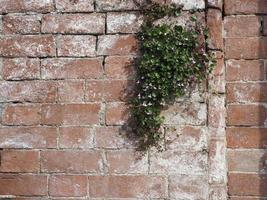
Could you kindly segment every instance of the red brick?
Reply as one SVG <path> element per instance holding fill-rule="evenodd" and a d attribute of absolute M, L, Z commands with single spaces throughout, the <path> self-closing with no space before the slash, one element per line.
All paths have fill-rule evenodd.
<path fill-rule="evenodd" d="M 1 184 L 0 191 L 0 195 L 13 195 L 32 196 L 42 196 L 47 195 L 47 176 L 39 175 L 0 175 L 0 186 Z"/>
<path fill-rule="evenodd" d="M 124 124 L 127 120 L 128 116 L 128 110 L 127 106 L 123 103 L 111 103 L 107 105 L 106 118 L 106 124 L 109 125 L 120 125 Z"/>
<path fill-rule="evenodd" d="M 134 35 L 106 35 L 104 36 L 100 36 L 98 42 L 98 50 L 97 54 L 100 55 L 133 55 L 137 53 L 138 46 L 138 42 Z"/>
<path fill-rule="evenodd" d="M 83 57 L 88 56 L 90 57 L 95 56 L 96 52 L 95 53 L 96 43 L 96 38 L 95 36 L 87 35 L 65 35 L 60 37 L 58 43 L 59 43 L 58 48 L 58 55 L 61 56 L 70 56 Z"/>
<path fill-rule="evenodd" d="M 13 59 L 3 59 L 2 74 L 3 79 L 6 80 L 11 80 L 38 79 L 40 76 L 40 63 L 39 59 L 18 58 L 17 58 Z"/>
<path fill-rule="evenodd" d="M 263 13 L 263 14 L 267 12 L 267 2 L 264 0 L 234 0 L 236 1 L 230 0 L 226 0 L 224 3 L 224 7 L 226 15 L 227 14 L 248 14 Z"/>
<path fill-rule="evenodd" d="M 143 18 L 142 16 L 137 14 L 138 13 L 108 13 L 107 16 L 107 32 L 110 33 L 135 33 L 140 30 L 139 29 L 143 22 Z"/>
<path fill-rule="evenodd" d="M 224 36 L 227 37 L 247 37 L 260 36 L 261 32 L 261 18 L 257 16 L 230 16 L 224 18 Z"/>
<path fill-rule="evenodd" d="M 227 99 L 228 103 L 239 102 L 239 103 L 252 102 L 266 102 L 267 100 L 267 95 L 265 91 L 267 91 L 267 83 L 228 83 L 227 86 Z"/>
<path fill-rule="evenodd" d="M 208 186 L 209 188 L 207 177 L 200 175 L 202 176 L 196 175 L 197 176 L 191 175 L 173 175 L 169 177 L 169 188 L 170 198 L 173 199 L 208 199 Z"/>
<path fill-rule="evenodd" d="M 87 178 L 86 176 L 75 175 L 77 176 L 65 175 L 59 175 L 55 176 L 51 176 L 49 179 L 49 195 L 57 197 L 82 197 L 87 196 L 87 187 L 88 183 Z"/>
<path fill-rule="evenodd" d="M 104 11 L 111 11 L 128 10 L 133 10 L 138 9 L 138 7 L 135 2 L 134 0 L 125 1 L 115 0 L 97 0 L 96 2 L 96 6 L 97 10 Z"/>
<path fill-rule="evenodd" d="M 75 33 L 75 34 L 79 33 L 86 34 L 84 33 L 97 34 L 103 34 L 105 31 L 105 15 L 100 13 L 94 13 L 90 14 L 69 14 L 59 15 L 53 14 L 45 15 L 42 19 L 42 32 L 45 33 Z"/>
<path fill-rule="evenodd" d="M 225 52 L 226 58 L 239 59 L 262 59 L 267 58 L 267 37 L 250 37 L 246 38 L 244 37 L 242 38 L 227 38 L 225 41 Z"/>
<path fill-rule="evenodd" d="M 121 151 L 108 151 L 107 154 L 107 160 L 109 169 L 109 173 L 119 174 L 144 173 L 148 173 L 148 158 L 146 154 L 143 154 L 139 152 L 135 152 L 134 150 L 128 150 L 124 151 L 120 150 Z"/>
<path fill-rule="evenodd" d="M 40 106 L 36 105 L 10 105 L 6 106 L 3 112 L 2 119 L 2 123 L 8 125 L 36 125 L 40 123 Z"/>
<path fill-rule="evenodd" d="M 102 64 L 103 58 L 81 59 L 62 58 L 60 59 L 52 58 L 54 59 L 48 59 L 42 60 L 42 69 L 41 67 L 42 74 L 42 78 L 47 79 L 75 79 L 100 78 L 103 74 L 103 69 Z"/>
<path fill-rule="evenodd" d="M 228 148 L 266 148 L 267 146 L 267 129 L 265 128 L 252 128 L 246 127 L 248 128 L 242 127 L 238 128 L 227 128 L 227 142 Z"/>
<path fill-rule="evenodd" d="M 213 49 L 223 49 L 223 45 L 222 28 L 222 14 L 220 10 L 216 9 L 208 9 L 207 16 L 207 26 L 209 29 L 209 40 L 208 38 L 209 47 Z"/>
<path fill-rule="evenodd" d="M 49 105 L 43 105 L 42 108 L 42 122 L 43 124 L 52 125 L 62 124 L 67 125 L 89 125 L 98 124 L 99 120 L 99 116 L 100 106 L 99 104 L 68 104 L 64 105 L 53 104 Z"/>
<path fill-rule="evenodd" d="M 264 198 L 258 197 L 250 197 L 240 196 L 242 197 L 235 196 L 231 196 L 230 195 L 229 200 L 264 200 Z"/>
<path fill-rule="evenodd" d="M 131 89 L 133 85 L 133 81 L 113 80 L 101 80 L 97 81 L 89 81 L 87 82 L 86 93 L 86 100 L 89 101 L 99 101 L 104 100 L 109 102 L 110 101 L 124 101 L 129 98 Z"/>
<path fill-rule="evenodd" d="M 104 148 L 115 149 L 122 148 L 128 146 L 130 146 L 127 140 L 125 140 L 125 137 L 124 137 L 120 134 L 121 132 L 120 128 L 116 127 L 99 127 L 97 128 L 96 129 L 96 146 L 100 148 Z"/>
<path fill-rule="evenodd" d="M 46 127 L 26 127 L 2 127 L 0 130 L 0 148 L 56 148 L 56 140 L 57 135 L 56 128 Z"/>
<path fill-rule="evenodd" d="M 267 166 L 265 162 L 267 159 L 267 155 L 265 151 L 263 150 L 230 150 L 232 151 L 228 151 L 227 156 L 228 166 L 228 170 L 229 172 L 233 171 L 244 172 L 248 172 L 263 173 L 267 172 Z"/>
<path fill-rule="evenodd" d="M 228 106 L 227 115 L 228 115 L 227 119 L 227 123 L 229 126 L 234 125 L 254 126 L 261 126 L 265 124 L 266 124 L 267 115 L 267 111 L 265 107 L 262 105 L 230 105 Z"/>
<path fill-rule="evenodd" d="M 39 57 L 54 56 L 56 53 L 56 49 L 55 40 L 53 36 L 49 35 L 33 35 L 29 36 L 23 35 L 25 36 L 9 36 L 1 38 L 0 39 L 0 55 L 6 57 L 22 57 L 26 56 L 33 57 Z"/>
<path fill-rule="evenodd" d="M 82 80 L 75 80 L 71 81 L 63 81 L 59 82 L 58 95 L 59 101 L 62 102 L 83 102 L 84 98 L 84 81 Z"/>
<path fill-rule="evenodd" d="M 55 172 L 76 173 L 93 173 L 100 172 L 100 167 L 102 166 L 101 161 L 102 163 L 100 152 L 96 151 L 45 151 L 41 152 L 41 171 L 44 172 Z"/>
<path fill-rule="evenodd" d="M 89 176 L 89 192 L 90 197 L 97 198 L 143 198 L 141 197 L 149 198 L 147 197 L 154 198 L 163 198 L 167 197 L 166 184 L 167 184 L 165 178 L 161 176 Z"/>
<path fill-rule="evenodd" d="M 1 161 L 0 172 L 38 172 L 39 170 L 39 152 L 37 151 L 22 151 L 6 150 L 0 152 L 1 157 Z"/>
<path fill-rule="evenodd" d="M 261 60 L 227 60 L 226 63 L 226 80 L 231 81 L 251 81 L 264 80 L 264 75 L 265 77 L 264 70 L 264 62 Z"/>
<path fill-rule="evenodd" d="M 40 31 L 41 26 L 40 17 L 36 15 L 6 15 L 2 17 L 3 23 L 3 33 L 6 34 L 28 34 L 39 33 Z"/>
<path fill-rule="evenodd" d="M 59 144 L 61 148 L 75 148 L 84 149 L 93 148 L 94 146 L 94 133 L 92 129 L 84 127 L 63 127 L 59 129 L 60 133 L 60 137 Z"/>
<path fill-rule="evenodd" d="M 54 102 L 56 101 L 57 89 L 56 85 L 52 82 L 27 81 L 23 82 L 1 82 L 0 85 L 0 92 L 1 100 L 5 102 Z"/>
<path fill-rule="evenodd" d="M 56 7 L 58 11 L 63 12 L 90 12 L 94 11 L 94 1 L 92 0 L 81 0 L 77 1 L 63 0 L 56 0 Z"/>
<path fill-rule="evenodd" d="M 105 72 L 107 77 L 110 78 L 119 79 L 123 79 L 132 78 L 134 75 L 134 58 L 130 56 L 110 56 L 105 59 Z"/>
<path fill-rule="evenodd" d="M 230 173 L 229 175 L 228 186 L 228 190 L 230 195 L 243 196 L 241 195 L 248 196 L 266 196 L 267 194 L 266 185 L 267 187 L 267 175 L 265 174 L 248 174 L 234 173 Z"/>
<path fill-rule="evenodd" d="M 0 7 L 0 13 L 4 13 L 21 12 L 37 12 L 44 13 L 54 11 L 53 0 L 38 0 L 40 1 L 32 0 L 7 0 L 9 1 L 4 0 L 0 0 L 1 9 Z"/>

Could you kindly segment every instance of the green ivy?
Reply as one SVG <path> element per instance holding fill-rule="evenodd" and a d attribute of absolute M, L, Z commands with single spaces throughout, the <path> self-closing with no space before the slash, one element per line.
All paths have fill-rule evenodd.
<path fill-rule="evenodd" d="M 198 84 L 205 80 L 215 64 L 211 54 L 206 52 L 206 43 L 200 40 L 201 36 L 207 37 L 207 30 L 199 25 L 196 17 L 192 16 L 191 20 L 194 25 L 189 27 L 185 27 L 173 24 L 168 24 L 154 25 L 154 21 L 167 16 L 175 17 L 180 15 L 182 8 L 175 5 L 167 5 L 151 4 L 143 9 L 143 13 L 145 17 L 145 21 L 140 31 L 137 35 L 140 42 L 140 52 L 141 56 L 137 63 L 136 88 L 133 96 L 130 101 L 131 109 L 131 117 L 130 121 L 133 132 L 137 136 L 139 144 L 139 149 L 145 150 L 153 146 L 157 146 L 162 136 L 161 128 L 164 118 L 161 114 L 161 110 L 176 98 L 185 95 L 192 85 Z"/>

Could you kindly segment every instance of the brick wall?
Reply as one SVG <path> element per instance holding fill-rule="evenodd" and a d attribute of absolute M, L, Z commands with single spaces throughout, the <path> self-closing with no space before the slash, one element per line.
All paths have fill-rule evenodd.
<path fill-rule="evenodd" d="M 0 177 L 0 195 L 14 195 L 18 200 L 79 199 L 135 199 L 222 200 L 226 199 L 226 170 L 225 155 L 226 151 L 225 134 L 225 76 L 222 29 L 223 7 L 221 0 L 173 0 L 173 2 L 185 4 L 184 11 L 178 22 L 183 24 L 189 19 L 189 9 L 199 8 L 198 16 L 210 29 L 209 49 L 216 53 L 217 65 L 208 88 L 204 83 L 202 89 L 208 89 L 208 93 L 201 94 L 197 89 L 188 97 L 179 100 L 162 114 L 166 117 L 163 144 L 165 151 L 157 152 L 154 148 L 142 155 L 136 152 L 132 143 L 119 132 L 127 117 L 127 110 L 125 89 L 131 88 L 134 71 L 132 61 L 137 54 L 137 42 L 134 35 L 142 22 L 142 17 L 132 0 L 0 0 L 1 35 L 0 39 L 1 73 L 0 91 L 1 115 L 0 142 L 1 154 Z M 260 72 L 253 71 L 253 80 L 262 79 L 262 65 L 256 61 L 252 66 Z M 231 54 L 227 49 L 227 57 L 241 54 L 235 48 Z M 247 76 L 247 72 L 239 72 L 238 77 Z M 246 47 L 247 55 L 255 52 Z M 255 29 L 243 32 L 257 34 Z M 265 98 L 255 95 L 254 101 Z M 256 118 L 249 118 L 249 122 L 255 122 Z M 257 128 L 259 138 L 262 130 Z M 239 31 L 240 22 L 235 26 Z M 252 45 L 260 44 L 251 40 Z M 230 183 L 235 180 L 230 175 Z M 233 93 L 232 102 L 236 99 Z M 240 110 L 238 106 L 231 108 Z M 244 70 L 249 69 L 245 64 Z M 251 110 L 257 112 L 252 106 Z M 264 109 L 261 114 L 265 116 Z"/>
<path fill-rule="evenodd" d="M 228 159 L 229 181 L 228 184 L 230 200 L 245 200 L 249 199 L 258 200 L 262 197 L 267 197 L 267 188 L 266 161 L 267 157 L 266 146 L 267 137 L 266 120 L 267 116 L 266 107 L 267 98 L 266 69 L 267 47 L 267 38 L 265 37 L 267 28 L 266 23 L 267 5 L 267 1 L 261 0 L 225 0 L 224 30 L 226 62 L 227 97 L 227 133 L 228 151 L 227 155 Z"/>

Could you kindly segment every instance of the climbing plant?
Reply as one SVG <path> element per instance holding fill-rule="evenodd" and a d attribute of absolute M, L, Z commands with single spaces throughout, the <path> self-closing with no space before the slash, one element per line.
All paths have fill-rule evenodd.
<path fill-rule="evenodd" d="M 182 7 L 174 4 L 168 5 L 163 5 L 155 3 L 150 3 L 142 8 L 142 13 L 144 16 L 144 22 L 137 36 L 140 42 L 140 57 L 136 65 L 136 85 L 133 96 L 130 101 L 131 114 L 130 123 L 133 133 L 138 139 L 138 146 L 140 150 L 145 150 L 152 146 L 157 146 L 160 140 L 162 132 L 161 128 L 164 118 L 161 114 L 162 109 L 176 98 L 184 95 L 192 86 L 200 83 L 208 77 L 212 70 L 214 65 L 214 60 L 211 54 L 206 51 L 206 41 L 199 38 L 206 38 L 208 32 L 206 28 L 201 25 L 193 14 L 191 20 L 191 26 L 183 26 L 170 23 L 154 23 L 165 17 L 170 17 L 174 18 L 181 15 Z"/>

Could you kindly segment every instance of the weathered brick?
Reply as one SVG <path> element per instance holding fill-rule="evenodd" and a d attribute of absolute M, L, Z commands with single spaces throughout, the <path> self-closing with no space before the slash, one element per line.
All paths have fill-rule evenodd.
<path fill-rule="evenodd" d="M 98 42 L 98 49 L 97 54 L 100 55 L 133 55 L 137 53 L 138 43 L 138 42 L 134 35 L 103 35 L 105 36 L 100 36 Z"/>
<path fill-rule="evenodd" d="M 86 149 L 93 148 L 94 146 L 94 133 L 92 129 L 91 128 L 83 127 L 62 127 L 59 129 L 60 135 L 59 144 L 60 148 L 67 148 L 76 149 L 74 148 L 82 149 Z"/>
<path fill-rule="evenodd" d="M 227 181 L 227 173 L 226 154 L 226 145 L 224 140 L 222 139 L 212 139 L 211 141 L 210 139 L 209 154 L 209 183 L 216 185 L 223 184 L 225 185 Z"/>
<path fill-rule="evenodd" d="M 42 78 L 45 79 L 76 79 L 99 78 L 103 75 L 103 71 L 102 62 L 103 58 L 85 58 L 81 59 L 65 58 L 56 59 L 58 58 L 53 58 L 51 59 L 46 59 L 42 60 L 41 70 Z"/>
<path fill-rule="evenodd" d="M 203 176 L 197 176 L 189 175 L 191 176 L 185 175 L 173 175 L 169 177 L 169 188 L 170 198 L 173 199 L 208 199 L 208 184 L 207 177 Z"/>
<path fill-rule="evenodd" d="M 106 124 L 109 125 L 122 125 L 127 121 L 128 115 L 128 109 L 125 103 L 109 103 L 107 106 L 106 114 L 105 119 L 106 117 Z"/>
<path fill-rule="evenodd" d="M 115 0 L 97 0 L 96 2 L 96 6 L 97 10 L 104 11 L 110 11 L 127 10 L 133 10 L 138 9 L 138 5 L 137 4 L 136 5 L 134 0 L 125 1 Z M 140 0 L 136 1 L 139 2 L 140 2 Z"/>
<path fill-rule="evenodd" d="M 40 16 L 36 15 L 6 15 L 2 17 L 3 29 L 3 33 L 6 34 L 28 34 L 39 33 L 41 28 L 41 22 Z"/>
<path fill-rule="evenodd" d="M 128 99 L 129 99 L 131 90 L 133 85 L 133 81 L 115 80 L 99 80 L 97 81 L 88 81 L 86 85 L 86 101 L 99 101 L 104 100 L 109 102 L 110 101 L 124 101 Z"/>
<path fill-rule="evenodd" d="M 3 127 L 1 128 L 0 129 L 0 148 L 56 148 L 56 141 L 57 137 L 56 128 L 48 127 L 16 127 Z"/>
<path fill-rule="evenodd" d="M 136 33 L 139 29 L 143 21 L 143 17 L 139 14 L 135 13 L 108 13 L 107 16 L 107 32 L 110 33 Z"/>
<path fill-rule="evenodd" d="M 166 118 L 165 119 L 164 123 L 170 125 L 177 124 L 178 121 L 180 123 L 178 124 L 187 125 L 204 125 L 206 122 L 206 117 L 207 119 L 206 113 L 207 109 L 207 105 L 202 103 L 196 102 L 184 102 L 180 103 L 178 102 L 173 105 L 169 106 L 168 109 L 162 111 L 162 115 Z"/>
<path fill-rule="evenodd" d="M 105 59 L 105 73 L 108 78 L 120 79 L 124 79 L 131 78 L 134 76 L 134 57 L 130 56 L 110 56 Z"/>
<path fill-rule="evenodd" d="M 55 56 L 56 52 L 56 48 L 55 41 L 54 37 L 50 35 L 25 35 L 23 36 L 9 36 L 0 38 L 0 56 L 9 57 L 22 57 L 26 56 L 33 57 L 38 57 Z"/>
<path fill-rule="evenodd" d="M 0 195 L 12 195 L 31 196 L 42 196 L 47 195 L 47 176 L 41 175 L 20 175 L 16 174 L 18 175 L 0 175 L 0 183 L 1 187 L 0 188 Z"/>
<path fill-rule="evenodd" d="M 36 79 L 40 78 L 40 63 L 39 59 L 18 58 L 13 58 L 15 59 L 3 59 L 2 74 L 3 79 L 6 80 L 15 80 Z"/>
<path fill-rule="evenodd" d="M 209 199 L 212 200 L 228 200 L 227 187 L 226 185 L 211 185 L 210 188 L 209 195 Z"/>
<path fill-rule="evenodd" d="M 226 63 L 226 80 L 229 81 L 257 81 L 264 80 L 265 75 L 264 72 L 264 62 L 261 60 L 227 60 Z"/>
<path fill-rule="evenodd" d="M 230 17 L 225 17 L 223 22 L 224 24 L 224 36 L 227 37 L 248 37 L 259 36 L 261 33 L 261 18 L 257 16 L 228 16 Z"/>
<path fill-rule="evenodd" d="M 228 148 L 266 148 L 267 146 L 267 129 L 265 128 L 256 128 L 244 127 L 241 127 L 237 128 L 227 128 L 227 142 Z"/>
<path fill-rule="evenodd" d="M 228 150 L 227 156 L 228 164 L 228 168 L 229 172 L 233 171 L 244 172 L 250 172 L 263 173 L 267 172 L 267 167 L 265 162 L 267 158 L 267 153 L 263 150 Z"/>
<path fill-rule="evenodd" d="M 116 127 L 100 127 L 96 128 L 96 146 L 102 148 L 113 149 L 117 149 L 122 148 L 127 146 L 128 147 L 130 146 L 129 141 L 127 141 L 125 137 L 124 137 L 119 133 L 121 132 L 120 128 Z"/>
<path fill-rule="evenodd" d="M 218 8 L 221 10 L 223 9 L 223 0 L 208 0 L 207 3 L 209 7 L 213 7 Z"/>
<path fill-rule="evenodd" d="M 167 150 L 169 151 L 164 151 L 161 153 L 157 152 L 153 153 L 150 157 L 150 172 L 152 173 L 169 174 L 204 174 L 206 170 L 207 162 L 207 155 L 201 152 L 191 152 L 172 150 Z"/>
<path fill-rule="evenodd" d="M 229 59 L 262 59 L 267 58 L 267 37 L 251 37 L 245 38 L 247 37 L 243 37 L 241 38 L 229 38 L 225 39 L 225 57 Z"/>
<path fill-rule="evenodd" d="M 6 125 L 36 125 L 40 123 L 40 106 L 38 105 L 9 105 L 5 107 L 5 108 L 2 115 L 2 123 Z"/>
<path fill-rule="evenodd" d="M 196 151 L 200 151 L 207 148 L 207 133 L 205 128 L 189 126 L 180 126 L 176 125 L 178 126 L 170 126 L 166 128 L 165 139 L 166 149 L 169 150 L 181 150 L 185 151 L 188 150 L 188 151 L 192 150 Z"/>
<path fill-rule="evenodd" d="M 43 124 L 52 125 L 62 124 L 67 125 L 87 125 L 98 124 L 99 120 L 99 116 L 100 106 L 99 104 L 95 104 L 91 103 L 93 104 L 67 104 L 61 105 L 57 104 L 43 105 L 42 108 L 42 122 Z"/>
<path fill-rule="evenodd" d="M 48 189 L 49 187 L 49 195 L 56 197 L 82 197 L 87 196 L 87 191 L 88 183 L 87 178 L 86 176 L 76 175 L 54 175 L 49 178 Z"/>
<path fill-rule="evenodd" d="M 35 173 L 39 171 L 39 152 L 37 151 L 20 151 L 8 150 L 4 150 L 6 151 L 1 151 L 0 156 L 1 154 L 1 161 L 0 172 L 35 172 Z"/>
<path fill-rule="evenodd" d="M 227 99 L 228 103 L 239 102 L 237 103 L 256 102 L 266 102 L 267 100 L 267 94 L 263 91 L 267 91 L 267 83 L 228 83 L 227 86 Z"/>
<path fill-rule="evenodd" d="M 225 97 L 223 96 L 211 96 L 209 100 L 208 111 L 208 117 L 209 127 L 222 128 L 224 128 L 226 124 L 225 121 L 226 114 L 225 103 Z"/>
<path fill-rule="evenodd" d="M 58 55 L 61 56 L 65 56 L 69 57 L 70 56 L 83 57 L 88 56 L 90 57 L 95 56 L 96 41 L 96 37 L 95 36 L 85 35 L 66 35 L 59 37 L 58 44 Z"/>
<path fill-rule="evenodd" d="M 227 115 L 227 125 L 231 126 L 232 125 L 257 126 L 257 125 L 261 126 L 266 124 L 267 115 L 267 111 L 265 107 L 262 105 L 230 105 L 228 106 Z"/>
<path fill-rule="evenodd" d="M 66 14 L 62 15 L 50 14 L 43 16 L 42 21 L 42 32 L 45 33 L 72 33 L 76 34 L 78 33 L 83 34 L 87 33 L 94 34 L 101 34 L 105 32 L 105 15 L 103 14 L 98 13 L 94 13 L 92 14 Z"/>
<path fill-rule="evenodd" d="M 167 0 L 168 3 L 174 3 L 178 5 L 183 5 L 184 7 L 182 8 L 186 10 L 199 9 L 204 9 L 205 7 L 205 1 L 203 0 L 196 0 L 192 1 L 184 0 Z M 157 0 L 153 0 L 156 1 L 157 3 Z M 160 0 L 159 2 L 161 2 Z"/>
<path fill-rule="evenodd" d="M 53 0 L 38 0 L 40 1 L 32 0 L 7 0 L 9 1 L 4 0 L 0 0 L 0 6 L 1 4 L 0 13 L 4 13 L 23 12 L 35 12 L 44 13 L 54 11 Z"/>
<path fill-rule="evenodd" d="M 55 172 L 76 173 L 95 173 L 100 172 L 102 165 L 101 155 L 100 152 L 96 151 L 45 151 L 41 152 L 41 171 L 44 172 Z"/>
<path fill-rule="evenodd" d="M 63 12 L 90 12 L 94 11 L 94 0 L 81 0 L 77 1 L 63 0 L 56 0 L 56 7 L 58 11 Z"/>
<path fill-rule="evenodd" d="M 265 187 L 267 184 L 267 175 L 265 174 L 253 174 L 231 173 L 229 174 L 228 187 L 228 191 L 230 195 L 243 196 L 266 196 L 267 194 L 267 189 L 266 191 Z"/>
<path fill-rule="evenodd" d="M 230 195 L 229 200 L 265 200 L 263 198 L 259 197 L 244 196 L 231 196 Z"/>
<path fill-rule="evenodd" d="M 236 1 L 231 0 L 227 0 L 224 2 L 224 6 L 225 12 L 227 15 L 234 14 L 248 14 L 263 13 L 263 14 L 267 12 L 267 2 L 264 0 L 234 0 Z"/>
<path fill-rule="evenodd" d="M 55 102 L 56 100 L 57 89 L 56 85 L 52 82 L 32 81 L 27 81 L 23 82 L 0 82 L 0 94 L 1 98 L 0 101 L 3 102 Z"/>
<path fill-rule="evenodd" d="M 164 177 L 160 176 L 144 176 L 138 175 L 140 176 L 89 176 L 89 193 L 90 197 L 97 198 L 140 198 L 144 197 L 157 198 L 163 198 L 167 197 L 167 183 Z"/>
<path fill-rule="evenodd" d="M 120 151 L 108 151 L 107 154 L 107 158 L 109 173 L 120 174 L 125 174 L 148 173 L 148 158 L 147 154 L 143 154 L 139 152 L 135 152 L 134 150 L 127 150 L 123 151 L 119 150 Z"/>
<path fill-rule="evenodd" d="M 58 94 L 59 102 L 73 102 L 71 103 L 78 102 L 83 102 L 84 100 L 84 81 L 82 80 L 73 80 L 71 81 L 63 81 L 59 82 L 58 87 Z"/>
<path fill-rule="evenodd" d="M 208 39 L 209 47 L 213 49 L 223 49 L 223 45 L 222 28 L 222 14 L 220 10 L 216 9 L 208 9 L 207 16 L 207 26 L 209 29 L 209 37 Z"/>

